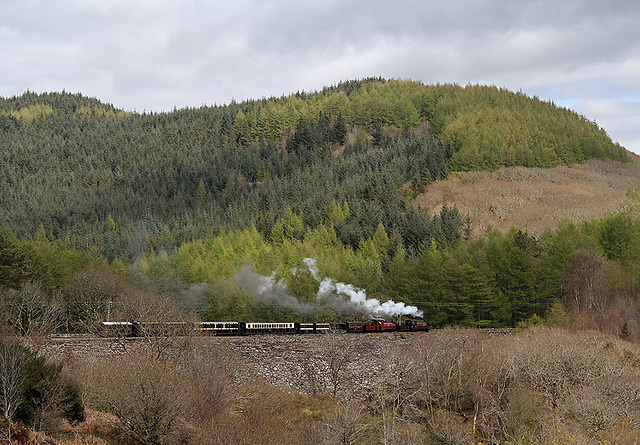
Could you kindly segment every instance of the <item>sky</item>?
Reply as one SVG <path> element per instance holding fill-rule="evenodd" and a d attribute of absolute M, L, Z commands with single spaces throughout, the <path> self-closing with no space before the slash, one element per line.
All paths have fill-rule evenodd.
<path fill-rule="evenodd" d="M 293 94 L 298 91 L 315 91 L 340 82 L 374 76 L 420 81 L 426 84 L 445 83 L 494 85 L 541 98 L 576 111 L 603 127 L 614 141 L 640 154 L 640 3 L 636 0 L 558 0 L 553 1 L 487 0 L 143 0 L 0 0 L 0 97 L 10 97 L 28 90 L 37 92 L 56 91 L 78 92 L 129 111 L 160 111 Z"/>

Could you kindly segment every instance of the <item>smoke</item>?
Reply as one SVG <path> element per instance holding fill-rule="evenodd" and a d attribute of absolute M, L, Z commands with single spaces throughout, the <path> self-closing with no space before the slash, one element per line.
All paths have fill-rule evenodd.
<path fill-rule="evenodd" d="M 368 298 L 364 289 L 357 288 L 350 284 L 338 282 L 328 277 L 323 277 L 319 274 L 315 258 L 305 258 L 303 261 L 309 273 L 318 282 L 319 286 L 316 297 L 317 306 L 302 302 L 288 293 L 287 287 L 283 280 L 275 280 L 275 272 L 268 276 L 258 275 L 251 267 L 244 267 L 234 277 L 234 281 L 238 282 L 244 290 L 252 294 L 255 301 L 260 302 L 274 303 L 303 314 L 312 314 L 320 307 L 329 307 L 339 313 L 361 313 L 373 317 L 392 317 L 401 315 L 422 317 L 424 313 L 413 306 L 408 306 L 401 302 L 397 303 L 391 300 L 381 303 L 377 298 Z M 295 268 L 292 273 L 298 274 L 303 271 Z"/>
<path fill-rule="evenodd" d="M 275 272 L 268 276 L 257 274 L 251 266 L 245 266 L 234 276 L 233 280 L 240 284 L 244 292 L 252 294 L 255 302 L 274 304 L 290 309 L 301 314 L 311 314 L 317 311 L 317 307 L 300 301 L 296 297 L 289 295 L 287 287 L 283 280 L 276 281 L 275 276 Z"/>
<path fill-rule="evenodd" d="M 176 282 L 176 285 L 181 287 L 180 293 L 181 297 L 181 304 L 186 308 L 193 310 L 197 309 L 202 303 L 206 294 L 210 291 L 210 286 L 206 283 L 196 283 L 188 285 L 181 282 Z"/>

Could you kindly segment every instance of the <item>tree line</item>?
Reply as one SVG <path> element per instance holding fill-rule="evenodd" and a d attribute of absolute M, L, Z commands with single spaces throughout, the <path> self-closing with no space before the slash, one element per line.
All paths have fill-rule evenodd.
<path fill-rule="evenodd" d="M 340 312 L 318 300 L 319 280 L 304 264 L 305 258 L 315 258 L 320 276 L 366 290 L 368 297 L 415 305 L 434 328 L 450 325 L 486 327 L 513 327 L 523 323 L 535 323 L 555 311 L 569 314 L 575 323 L 631 338 L 640 336 L 640 330 L 635 317 L 638 311 L 637 277 L 640 272 L 640 220 L 630 212 L 579 223 L 564 221 L 557 230 L 548 230 L 538 239 L 516 228 L 506 233 L 491 229 L 481 236 L 468 238 L 457 209 L 444 207 L 422 227 L 429 242 L 415 254 L 410 254 L 398 232 L 388 232 L 382 222 L 355 247 L 341 240 L 336 229 L 351 211 L 346 205 L 333 204 L 331 214 L 334 222 L 320 225 L 314 229 L 305 227 L 301 216 L 290 209 L 278 220 L 269 240 L 254 226 L 240 231 L 223 231 L 206 238 L 185 243 L 175 250 L 149 251 L 131 264 L 117 259 L 109 263 L 98 251 L 78 252 L 43 236 L 35 240 L 20 240 L 4 228 L 0 241 L 1 310 L 12 332 L 24 335 L 52 332 L 91 332 L 102 319 L 171 320 L 192 317 L 206 320 L 309 321 L 366 318 L 366 314 Z M 248 267 L 252 277 L 270 277 L 281 284 L 288 299 L 315 310 L 301 311 L 278 300 L 261 300 L 242 283 Z"/>

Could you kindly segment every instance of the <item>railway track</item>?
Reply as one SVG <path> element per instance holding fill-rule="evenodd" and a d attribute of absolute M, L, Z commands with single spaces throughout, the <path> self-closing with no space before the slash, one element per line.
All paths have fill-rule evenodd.
<path fill-rule="evenodd" d="M 240 334 L 234 335 L 211 335 L 195 333 L 188 335 L 150 335 L 136 336 L 114 335 L 102 335 L 93 333 L 77 334 L 52 334 L 47 337 L 48 340 L 55 342 L 61 342 L 68 341 L 72 342 L 109 341 L 122 341 L 126 340 L 133 341 L 139 341 L 156 337 L 161 338 L 189 338 L 193 337 L 204 338 L 216 338 L 220 339 L 253 336 L 266 336 L 270 337 L 295 335 L 310 336 L 318 336 L 336 334 L 346 334 L 347 331 L 340 329 L 333 329 L 330 331 L 322 334 L 304 333 L 299 334 L 297 333 L 257 333 L 244 335 Z M 499 335 L 508 335 L 512 334 L 517 330 L 514 328 L 464 328 L 467 329 L 473 329 L 490 336 Z M 404 334 L 413 332 L 397 331 L 390 331 L 386 332 L 376 332 L 380 334 Z M 436 334 L 443 329 L 430 329 L 428 332 Z M 416 332 L 419 334 L 424 332 Z"/>

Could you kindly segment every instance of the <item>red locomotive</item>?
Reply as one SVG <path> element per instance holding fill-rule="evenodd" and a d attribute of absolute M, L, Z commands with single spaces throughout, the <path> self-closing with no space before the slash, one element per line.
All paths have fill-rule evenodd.
<path fill-rule="evenodd" d="M 413 332 L 420 331 L 425 331 L 425 332 L 429 330 L 428 324 L 426 322 L 419 320 L 415 320 L 411 319 L 409 320 L 405 320 L 404 324 L 398 325 L 398 331 L 409 331 Z"/>
<path fill-rule="evenodd" d="M 372 319 L 370 323 L 366 325 L 360 322 L 351 322 L 331 323 L 334 329 L 350 333 L 363 333 L 386 332 L 393 332 L 397 331 L 402 332 L 425 332 L 429 330 L 428 324 L 426 322 L 419 320 L 405 320 L 404 323 L 397 324 L 381 319 Z"/>
<path fill-rule="evenodd" d="M 395 323 L 385 321 L 384 319 L 372 319 L 371 324 L 364 326 L 364 332 L 382 332 L 397 331 Z"/>

